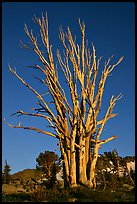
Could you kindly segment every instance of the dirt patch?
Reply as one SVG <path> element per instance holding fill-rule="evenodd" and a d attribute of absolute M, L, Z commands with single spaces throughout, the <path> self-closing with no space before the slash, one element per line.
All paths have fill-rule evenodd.
<path fill-rule="evenodd" d="M 5 194 L 11 194 L 21 192 L 25 192 L 25 190 L 21 187 L 19 186 L 17 187 L 11 184 L 3 184 L 2 187 L 2 193 Z"/>

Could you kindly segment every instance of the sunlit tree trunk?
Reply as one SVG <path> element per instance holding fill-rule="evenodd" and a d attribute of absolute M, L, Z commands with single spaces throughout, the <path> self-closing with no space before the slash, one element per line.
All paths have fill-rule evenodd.
<path fill-rule="evenodd" d="M 87 180 L 87 175 L 86 170 L 87 164 L 86 160 L 85 145 L 85 140 L 81 138 L 80 139 L 80 144 L 79 142 L 80 146 L 82 146 L 84 147 L 80 150 L 79 155 L 79 182 L 83 184 L 86 184 Z"/>
<path fill-rule="evenodd" d="M 70 186 L 73 187 L 77 186 L 76 179 L 76 164 L 75 149 L 75 144 L 74 146 L 75 141 L 75 137 L 73 138 L 72 139 L 71 144 L 70 148 L 71 146 L 70 155 L 70 176 L 69 174 L 70 182 Z"/>
<path fill-rule="evenodd" d="M 122 61 L 123 57 L 120 58 L 116 64 L 110 65 L 111 57 L 105 62 L 103 70 L 99 80 L 97 80 L 99 66 L 101 58 L 97 59 L 96 54 L 96 49 L 92 43 L 92 51 L 88 47 L 88 43 L 85 43 L 85 24 L 79 21 L 79 23 L 81 34 L 81 43 L 78 45 L 73 37 L 70 29 L 68 26 L 66 34 L 61 27 L 59 36 L 63 47 L 63 57 L 58 49 L 56 53 L 58 61 L 58 66 L 55 62 L 51 44 L 50 44 L 48 32 L 48 19 L 46 14 L 46 20 L 43 15 L 41 19 L 34 16 L 34 20 L 39 27 L 40 31 L 40 39 L 46 53 L 45 56 L 39 45 L 37 37 L 34 36 L 32 30 L 30 32 L 25 24 L 24 30 L 31 42 L 31 47 L 29 47 L 25 44 L 21 43 L 23 47 L 31 49 L 39 58 L 41 62 L 41 66 L 37 65 L 29 66 L 29 68 L 35 69 L 43 74 L 43 79 L 38 80 L 46 87 L 47 93 L 43 94 L 37 91 L 22 78 L 17 73 L 10 65 L 9 70 L 32 92 L 35 94 L 38 100 L 37 105 L 40 107 L 32 109 L 36 112 L 35 113 L 31 113 L 20 110 L 11 115 L 17 114 L 18 116 L 25 115 L 33 117 L 40 117 L 47 121 L 52 129 L 51 131 L 47 131 L 31 126 L 24 126 L 19 123 L 18 125 L 14 125 L 7 123 L 11 128 L 21 128 L 38 132 L 58 139 L 63 163 L 64 181 L 66 186 L 74 187 L 78 184 L 82 184 L 96 187 L 95 176 L 95 171 L 99 147 L 117 137 L 116 136 L 112 136 L 104 140 L 100 140 L 100 137 L 106 122 L 117 115 L 112 112 L 117 100 L 121 99 L 121 94 L 116 97 L 112 96 L 105 114 L 101 120 L 97 120 L 102 104 L 102 99 L 106 81 L 115 67 Z M 61 85 L 63 80 L 59 76 L 60 72 L 63 72 L 65 81 L 67 85 L 67 91 L 65 90 L 64 85 Z M 48 93 L 52 98 L 52 102 L 46 102 Z M 88 174 L 87 167 L 90 163 L 90 169 Z M 49 104 L 53 104 L 54 108 L 50 108 Z M 92 143 L 93 152 L 91 155 L 91 144 Z"/>

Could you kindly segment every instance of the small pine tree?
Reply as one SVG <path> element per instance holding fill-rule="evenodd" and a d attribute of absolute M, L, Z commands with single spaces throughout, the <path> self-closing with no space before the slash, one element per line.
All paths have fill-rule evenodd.
<path fill-rule="evenodd" d="M 41 170 L 44 174 L 44 177 L 47 179 L 45 183 L 46 184 L 46 188 L 48 189 L 52 189 L 54 186 L 56 182 L 56 175 L 60 170 L 59 162 L 58 159 L 58 155 L 51 151 L 45 151 L 44 153 L 40 153 L 38 157 L 37 159 L 36 157 L 36 161 L 37 163 L 36 168 L 37 170 Z"/>
<path fill-rule="evenodd" d="M 9 184 L 10 180 L 10 176 L 9 171 L 10 173 L 11 169 L 7 162 L 7 160 L 5 160 L 5 165 L 4 170 L 2 174 L 2 183 L 5 184 Z"/>
<path fill-rule="evenodd" d="M 37 166 L 36 164 L 36 169 L 41 170 L 43 172 L 44 172 L 45 175 L 47 179 L 51 177 L 52 169 L 54 166 L 54 164 L 57 160 L 58 162 L 58 155 L 51 151 L 45 151 L 44 153 L 40 153 L 38 157 L 37 159 L 36 157 Z"/>

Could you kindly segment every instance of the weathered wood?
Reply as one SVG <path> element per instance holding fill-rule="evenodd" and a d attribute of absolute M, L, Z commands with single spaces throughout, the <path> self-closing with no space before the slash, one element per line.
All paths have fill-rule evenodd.
<path fill-rule="evenodd" d="M 17 128 L 21 128 L 31 130 L 54 137 L 58 139 L 63 162 L 64 181 L 66 186 L 74 187 L 79 183 L 96 188 L 95 175 L 95 171 L 98 155 L 98 150 L 100 146 L 116 138 L 116 135 L 100 141 L 100 136 L 107 121 L 117 115 L 113 113 L 113 109 L 117 100 L 121 99 L 121 95 L 116 97 L 112 96 L 105 115 L 103 119 L 97 120 L 102 104 L 103 92 L 104 94 L 106 80 L 115 67 L 122 61 L 123 57 L 121 57 L 116 64 L 110 65 L 111 58 L 106 61 L 98 85 L 97 83 L 98 71 L 101 58 L 97 59 L 95 46 L 92 43 L 92 52 L 85 43 L 85 24 L 79 21 L 79 23 L 81 34 L 81 45 L 77 45 L 69 27 L 66 34 L 61 27 L 59 36 L 63 46 L 64 52 L 63 58 L 59 50 L 57 50 L 57 58 L 67 84 L 68 88 L 66 93 L 59 80 L 59 71 L 55 67 L 55 62 L 51 43 L 50 45 L 48 30 L 48 18 L 46 14 L 46 20 L 43 15 L 41 19 L 35 16 L 34 20 L 40 29 L 41 40 L 46 50 L 46 57 L 40 49 L 36 36 L 35 38 L 32 31 L 29 31 L 26 25 L 24 29 L 32 44 L 30 47 L 22 43 L 25 48 L 30 49 L 39 57 L 43 67 L 36 65 L 30 67 L 36 69 L 44 74 L 44 79 L 39 79 L 48 89 L 48 93 L 52 96 L 53 104 L 56 112 L 51 109 L 49 105 L 45 100 L 42 93 L 41 94 L 32 87 L 21 77 L 17 73 L 13 68 L 9 66 L 10 71 L 32 92 L 34 93 L 39 100 L 37 104 L 41 107 L 33 110 L 37 113 L 30 113 L 20 110 L 12 115 L 25 115 L 35 117 L 40 117 L 48 121 L 52 129 L 54 129 L 54 133 L 42 130 L 35 127 L 22 126 L 19 122 L 18 126 L 7 123 L 10 127 Z M 90 163 L 90 167 L 89 174 L 87 174 L 87 167 Z M 70 94 L 70 101 L 68 95 L 68 94 Z"/>

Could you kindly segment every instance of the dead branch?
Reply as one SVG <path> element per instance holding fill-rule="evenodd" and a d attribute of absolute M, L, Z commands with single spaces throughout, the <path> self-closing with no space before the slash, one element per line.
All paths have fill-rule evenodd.
<path fill-rule="evenodd" d="M 50 132 L 44 131 L 35 127 L 23 126 L 20 125 L 20 123 L 16 126 L 13 125 L 7 122 L 5 118 L 4 120 L 7 124 L 9 126 L 13 128 L 20 128 L 29 130 L 33 130 L 39 133 L 45 134 L 59 139 L 58 135 L 54 134 Z"/>
<path fill-rule="evenodd" d="M 90 162 L 90 184 L 95 178 L 95 167 L 98 155 L 98 149 L 101 145 L 110 141 L 117 137 L 113 136 L 104 140 L 100 140 L 100 136 L 107 121 L 117 115 L 113 113 L 113 109 L 116 103 L 116 101 L 121 99 L 122 95 L 120 94 L 116 97 L 112 96 L 109 102 L 109 105 L 103 119 L 97 121 L 97 118 L 101 109 L 103 95 L 107 78 L 113 70 L 123 59 L 123 57 L 120 58 L 117 63 L 110 65 L 110 62 L 113 56 L 109 58 L 105 64 L 98 84 L 97 85 L 98 70 L 100 65 L 101 57 L 97 59 L 96 49 L 92 42 L 92 54 L 86 43 L 85 45 L 85 24 L 79 21 L 79 23 L 81 34 L 81 45 L 76 43 L 76 38 L 72 36 L 72 32 L 68 26 L 66 34 L 61 27 L 59 36 L 64 49 L 63 51 L 63 55 L 57 50 L 57 56 L 58 62 L 63 73 L 68 86 L 71 99 L 71 102 L 68 97 L 68 93 L 59 82 L 60 77 L 58 76 L 59 72 L 59 68 L 54 66 L 54 60 L 52 50 L 52 46 L 49 41 L 48 24 L 48 20 L 47 13 L 45 19 L 42 13 L 42 17 L 41 19 L 34 16 L 34 20 L 40 29 L 40 36 L 45 49 L 46 49 L 46 59 L 41 50 L 36 37 L 34 36 L 32 31 L 25 25 L 24 30 L 30 40 L 30 49 L 34 51 L 39 58 L 43 66 L 42 68 L 38 65 L 28 66 L 29 68 L 33 68 L 41 71 L 44 75 L 44 79 L 35 78 L 47 86 L 48 92 L 52 97 L 52 102 L 56 111 L 56 113 L 51 109 L 49 107 L 49 103 L 44 100 L 43 95 L 38 92 L 21 78 L 14 69 L 9 66 L 9 70 L 27 87 L 35 94 L 38 99 L 37 103 L 40 107 L 31 109 L 36 113 L 30 113 L 20 110 L 12 114 L 12 116 L 16 115 L 19 116 L 23 115 L 35 117 L 40 117 L 45 119 L 49 122 L 50 127 L 54 128 L 55 134 L 47 131 L 41 130 L 35 127 L 22 126 L 20 122 L 17 126 L 15 126 L 6 122 L 11 128 L 19 128 L 36 131 L 36 132 L 45 134 L 59 139 L 60 148 L 63 159 L 66 177 L 67 182 L 74 186 L 76 185 L 76 167 L 78 162 L 79 172 L 79 181 L 85 183 L 87 182 L 86 168 L 89 160 Z M 29 49 L 28 45 L 21 43 L 25 48 Z M 92 151 L 90 144 L 92 141 L 93 145 Z"/>
<path fill-rule="evenodd" d="M 104 144 L 114 139 L 119 138 L 117 136 L 113 136 L 105 140 L 100 140 L 99 142 L 100 146 L 102 144 Z"/>
<path fill-rule="evenodd" d="M 50 109 L 47 104 L 44 100 L 42 96 L 28 84 L 17 74 L 13 68 L 9 67 L 9 69 L 20 81 L 34 93 L 35 93 L 35 94 L 40 100 L 41 101 L 42 101 L 45 107 L 47 112 L 51 115 L 53 119 L 57 122 L 57 119 L 53 113 Z"/>
<path fill-rule="evenodd" d="M 96 141 L 99 141 L 99 139 L 105 124 L 109 117 L 111 117 L 112 112 L 115 105 L 116 100 L 119 100 L 122 96 L 120 93 L 118 96 L 114 98 L 114 95 L 112 96 L 110 100 L 110 104 L 107 110 L 104 118 L 101 123 L 101 127 L 100 125 L 98 132 L 96 136 Z"/>

